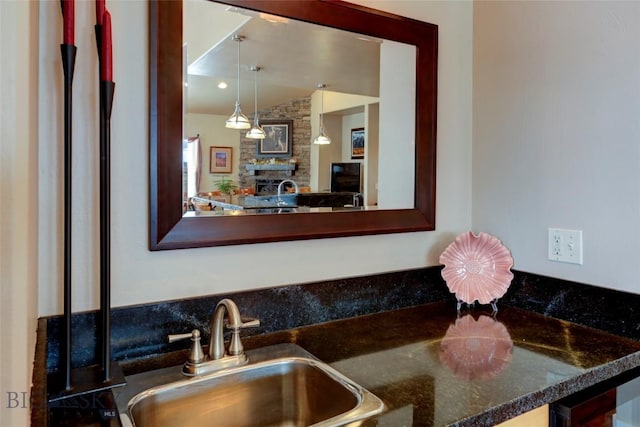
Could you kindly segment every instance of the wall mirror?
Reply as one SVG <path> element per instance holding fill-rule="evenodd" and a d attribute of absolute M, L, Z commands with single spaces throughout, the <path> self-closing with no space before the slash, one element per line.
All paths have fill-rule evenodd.
<path fill-rule="evenodd" d="M 150 1 L 150 249 L 158 250 L 428 230 L 435 229 L 435 187 L 437 26 L 339 1 L 224 1 L 188 0 L 184 5 L 181 1 Z M 360 203 L 326 206 L 326 197 L 305 200 L 319 200 L 318 204 L 302 202 L 294 209 L 220 209 L 216 212 L 184 212 L 183 140 L 199 130 L 190 117 L 228 116 L 233 110 L 234 89 L 223 93 L 203 86 L 226 79 L 236 85 L 233 69 L 239 65 L 241 73 L 240 86 L 245 94 L 240 97 L 243 111 L 252 118 L 255 98 L 251 64 L 262 67 L 259 115 L 268 123 L 291 122 L 280 106 L 292 98 L 306 100 L 305 112 L 300 113 L 308 128 L 304 133 L 294 123 L 294 151 L 283 159 L 252 155 L 261 151 L 245 148 L 261 143 L 243 137 L 237 129 L 236 165 L 230 178 L 243 188 L 255 189 L 264 172 L 272 180 L 269 164 L 291 168 L 293 172 L 274 178 L 299 180 L 313 196 L 333 196 L 333 163 L 357 163 L 361 172 Z M 309 55 L 320 62 L 310 65 L 301 60 L 291 62 L 285 52 L 295 59 L 293 43 L 288 50 L 277 46 L 278 37 L 286 39 L 292 36 L 264 33 L 263 25 L 304 31 Z M 319 127 L 319 98 L 328 108 L 322 117 L 335 136 L 331 148 L 309 144 Z M 412 56 L 413 65 L 402 83 L 391 67 L 395 48 Z M 214 25 L 221 33 L 217 35 L 201 30 L 207 26 L 201 18 L 209 13 L 232 13 L 234 18 L 223 17 L 229 28 Z M 201 163 L 200 186 L 205 193 L 212 187 L 208 180 L 210 158 L 204 156 Z M 228 35 L 244 32 L 247 39 L 241 43 L 245 58 L 237 62 L 236 47 Z M 362 137 L 361 127 L 366 128 L 367 141 L 365 154 L 354 149 L 352 138 Z M 353 71 L 351 77 L 329 64 L 346 62 L 349 56 L 355 58 L 347 68 Z M 362 53 L 345 55 L 344 45 L 354 52 L 354 44 L 374 46 Z M 200 138 L 217 147 L 221 137 L 209 131 Z M 390 109 L 410 118 L 408 126 L 389 115 Z M 350 105 L 342 99 L 365 98 L 365 103 Z M 231 205 L 243 205 L 244 199 L 229 199 Z M 188 17 L 199 16 L 192 29 Z M 324 90 L 317 90 L 319 82 L 327 82 Z M 403 150 L 409 153 L 403 157 L 394 154 Z M 208 6 L 207 12 L 197 11 Z"/>

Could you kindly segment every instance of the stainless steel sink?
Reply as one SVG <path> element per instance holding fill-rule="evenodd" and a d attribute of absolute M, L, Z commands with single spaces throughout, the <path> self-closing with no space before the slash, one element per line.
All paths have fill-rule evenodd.
<path fill-rule="evenodd" d="M 228 369 L 204 376 L 185 379 L 150 388 L 139 393 L 129 400 L 125 416 L 135 427 L 173 427 L 207 425 L 231 427 L 260 426 L 340 426 L 375 415 L 383 410 L 384 406 L 381 400 L 328 365 L 316 359 L 296 345 L 272 345 L 274 358 L 268 358 L 269 346 L 254 355 L 247 351 L 250 361 L 248 365 Z M 268 360 L 252 361 L 252 356 L 259 360 L 266 356 Z"/>

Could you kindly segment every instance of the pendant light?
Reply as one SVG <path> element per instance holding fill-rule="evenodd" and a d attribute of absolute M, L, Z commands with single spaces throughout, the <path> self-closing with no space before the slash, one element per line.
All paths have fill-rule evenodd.
<path fill-rule="evenodd" d="M 253 127 L 246 133 L 246 137 L 252 139 L 264 139 L 266 136 L 264 129 L 259 125 L 259 118 L 257 101 L 258 85 L 258 81 L 257 77 L 258 73 L 263 68 L 256 66 L 252 66 L 250 71 L 254 71 L 254 120 Z"/>
<path fill-rule="evenodd" d="M 314 144 L 320 145 L 324 145 L 331 144 L 331 140 L 324 132 L 324 124 L 323 120 L 324 112 L 324 89 L 326 88 L 326 84 L 320 84 L 317 86 L 321 91 L 321 102 L 320 125 L 320 129 L 319 134 L 313 141 Z"/>
<path fill-rule="evenodd" d="M 225 127 L 235 129 L 248 129 L 251 127 L 249 119 L 242 113 L 240 106 L 240 44 L 245 38 L 236 34 L 231 38 L 238 43 L 238 55 L 237 78 L 237 96 L 234 113 L 226 120 Z"/>

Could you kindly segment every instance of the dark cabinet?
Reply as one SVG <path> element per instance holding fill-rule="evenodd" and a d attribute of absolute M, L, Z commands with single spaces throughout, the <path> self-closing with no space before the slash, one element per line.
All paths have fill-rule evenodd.
<path fill-rule="evenodd" d="M 550 427 L 640 427 L 640 371 L 636 369 L 630 373 L 625 374 L 599 384 L 567 397 L 550 405 Z"/>

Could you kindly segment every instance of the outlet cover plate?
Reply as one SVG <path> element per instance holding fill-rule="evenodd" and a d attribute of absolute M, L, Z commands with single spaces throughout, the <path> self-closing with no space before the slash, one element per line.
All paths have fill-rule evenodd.
<path fill-rule="evenodd" d="M 548 259 L 554 261 L 578 264 L 583 265 L 582 234 L 582 230 L 569 230 L 565 229 L 549 228 L 548 231 Z"/>

